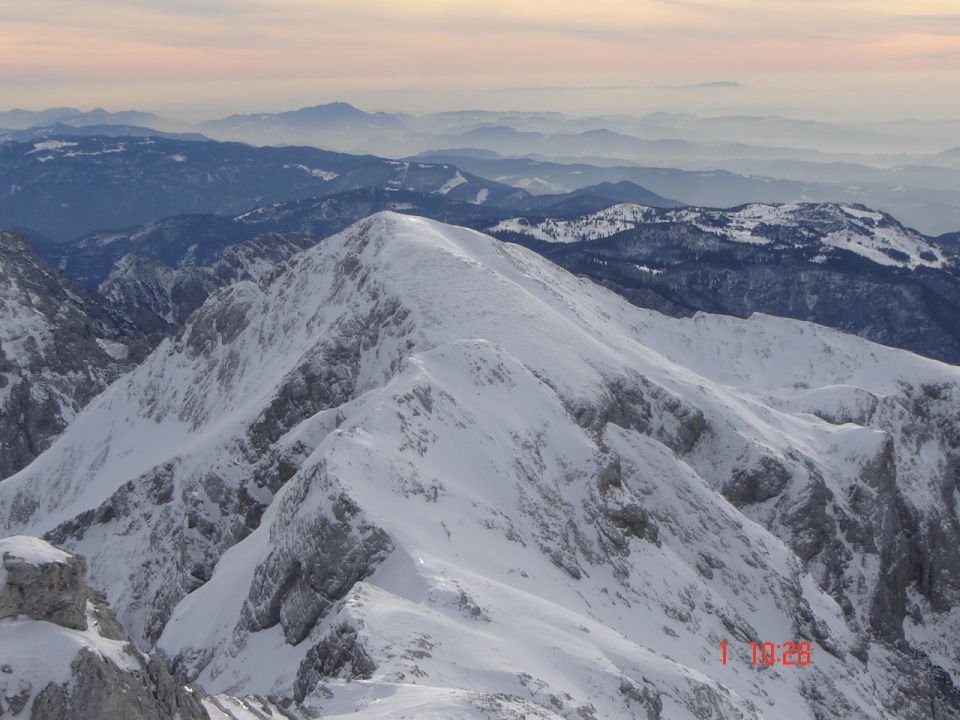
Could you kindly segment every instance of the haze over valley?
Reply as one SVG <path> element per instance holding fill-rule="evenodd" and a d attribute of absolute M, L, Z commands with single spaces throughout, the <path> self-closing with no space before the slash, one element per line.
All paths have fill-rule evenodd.
<path fill-rule="evenodd" d="M 890 213 L 930 236 L 954 231 L 960 224 L 960 121 L 825 122 L 777 116 L 700 116 L 683 113 L 658 112 L 640 116 L 578 116 L 555 112 L 454 111 L 421 115 L 361 110 L 342 101 L 287 111 L 233 115 L 192 124 L 139 111 L 112 112 L 65 109 L 0 112 L 0 139 L 24 143 L 54 136 L 137 136 L 149 129 L 172 139 L 238 141 L 259 146 L 300 146 L 424 162 L 448 162 L 477 175 L 539 194 L 563 193 L 604 182 L 628 180 L 690 204 L 725 207 L 752 201 L 770 202 L 843 201 L 865 204 Z"/>

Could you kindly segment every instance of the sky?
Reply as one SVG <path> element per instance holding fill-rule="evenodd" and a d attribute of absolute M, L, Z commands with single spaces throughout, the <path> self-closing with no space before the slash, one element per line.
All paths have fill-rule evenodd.
<path fill-rule="evenodd" d="M 0 109 L 60 106 L 134 108 L 195 120 L 239 112 L 280 110 L 342 99 L 366 108 L 416 112 L 468 108 L 610 112 L 681 110 L 706 114 L 762 113 L 831 118 L 960 117 L 960 1 L 949 0 L 591 0 L 277 0 L 0 0 Z"/>

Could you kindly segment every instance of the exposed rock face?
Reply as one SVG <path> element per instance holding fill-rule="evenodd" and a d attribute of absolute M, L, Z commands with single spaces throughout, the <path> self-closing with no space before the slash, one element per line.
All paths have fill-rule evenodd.
<path fill-rule="evenodd" d="M 673 710 L 694 717 L 759 720 L 790 706 L 798 717 L 927 719 L 933 704 L 947 718 L 960 716 L 953 689 L 960 670 L 955 645 L 957 520 L 955 503 L 960 369 L 809 324 L 772 317 L 736 318 L 702 315 L 680 320 L 641 310 L 511 244 L 424 220 L 383 213 L 295 257 L 285 271 L 221 290 L 131 375 L 115 385 L 30 469 L 0 486 L 0 524 L 40 531 L 87 556 L 94 582 L 106 589 L 133 635 L 169 657 L 180 679 L 195 679 L 216 692 L 254 692 L 331 716 L 361 708 L 358 697 L 389 697 L 392 706 L 444 708 L 472 719 L 487 711 L 543 718 L 668 717 Z M 805 668 L 751 668 L 746 642 L 810 641 L 815 661 Z M 720 641 L 731 643 L 731 663 L 719 664 Z"/>
<path fill-rule="evenodd" d="M 208 720 L 208 715 L 201 702 L 204 693 L 197 688 L 187 688 L 177 683 L 157 658 L 144 656 L 131 642 L 102 600 L 85 584 L 83 559 L 59 550 L 36 537 L 16 536 L 0 539 L 0 554 L 3 560 L 0 587 L 0 716 L 28 717 L 32 720 L 110 720 Z"/>
<path fill-rule="evenodd" d="M 5 581 L 0 589 L 0 620 L 21 615 L 36 620 L 43 620 L 68 628 L 80 630 L 87 630 L 86 606 L 88 594 L 85 582 L 85 564 L 81 558 L 54 550 L 38 539 L 20 536 L 0 541 L 0 556 L 5 574 Z"/>
<path fill-rule="evenodd" d="M 173 327 L 180 327 L 188 316 L 201 305 L 214 290 L 241 281 L 256 281 L 300 251 L 316 242 L 312 236 L 290 234 L 286 236 L 267 235 L 235 245 L 226 246 L 211 260 L 198 262 L 194 254 L 182 259 L 185 263 L 172 267 L 152 258 L 133 254 L 125 256 L 115 263 L 108 277 L 97 287 L 100 294 L 131 315 L 147 311 L 169 323 Z"/>
<path fill-rule="evenodd" d="M 313 693 L 321 682 L 333 678 L 360 679 L 369 679 L 376 669 L 376 665 L 366 652 L 359 638 L 357 629 L 346 623 L 341 623 L 333 628 L 323 639 L 309 650 L 297 671 L 297 676 L 294 686 L 294 699 L 298 702 L 303 702 L 306 697 Z"/>
<path fill-rule="evenodd" d="M 137 667 L 122 669 L 112 662 L 105 660 L 93 650 L 84 648 L 80 651 L 71 664 L 71 677 L 69 682 L 61 684 L 52 683 L 39 692 L 33 703 L 30 720 L 128 720 L 133 717 L 142 720 L 208 720 L 209 716 L 201 703 L 199 690 L 187 690 L 175 680 L 157 659 L 152 657 L 146 662 L 135 650 L 130 654 Z"/>
<path fill-rule="evenodd" d="M 765 456 L 760 458 L 757 464 L 751 467 L 739 467 L 735 469 L 730 480 L 722 489 L 723 494 L 732 502 L 738 505 L 760 502 L 773 498 L 780 494 L 791 479 L 791 473 L 775 458 Z"/>
<path fill-rule="evenodd" d="M 45 449 L 84 405 L 143 357 L 148 345 L 145 335 L 122 311 L 83 289 L 79 284 L 59 273 L 38 258 L 23 238 L 10 232 L 0 231 L 0 480 L 19 470 Z"/>
<path fill-rule="evenodd" d="M 319 619 L 327 614 L 336 602 L 344 598 L 354 585 L 371 574 L 377 565 L 385 560 L 393 548 L 388 536 L 380 529 L 363 522 L 353 523 L 360 510 L 347 496 L 341 496 L 332 504 L 331 517 L 321 516 L 310 520 L 295 518 L 290 506 L 290 520 L 296 524 L 296 532 L 278 536 L 269 556 L 258 568 L 242 611 L 242 623 L 248 630 L 257 631 L 280 624 L 287 642 L 293 646 L 307 638 Z"/>

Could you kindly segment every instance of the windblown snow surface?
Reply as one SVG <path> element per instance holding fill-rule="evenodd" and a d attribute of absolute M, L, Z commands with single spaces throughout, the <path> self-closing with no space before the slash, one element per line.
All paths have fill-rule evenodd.
<path fill-rule="evenodd" d="M 0 530 L 40 534 L 88 558 L 91 584 L 106 591 L 115 610 L 143 645 L 161 650 L 183 678 L 225 695 L 219 718 L 254 693 L 285 705 L 292 715 L 359 718 L 897 718 L 958 717 L 949 695 L 958 670 L 957 513 L 956 467 L 960 369 L 802 322 L 762 316 L 665 318 L 565 272 L 533 253 L 469 230 L 382 212 L 303 253 L 285 271 L 215 293 L 181 332 L 87 407 L 52 448 L 0 486 Z M 809 666 L 752 666 L 748 641 L 813 643 Z M 913 552 L 938 532 L 939 549 Z M 729 642 L 729 661 L 722 665 L 720 641 Z"/>

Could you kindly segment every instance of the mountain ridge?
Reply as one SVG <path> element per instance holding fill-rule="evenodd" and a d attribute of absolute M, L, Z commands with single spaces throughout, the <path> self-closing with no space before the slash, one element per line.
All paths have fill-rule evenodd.
<path fill-rule="evenodd" d="M 851 718 L 958 716 L 960 703 L 950 690 L 959 668 L 947 645 L 959 596 L 955 508 L 939 501 L 957 452 L 959 369 L 809 324 L 763 316 L 742 320 L 702 314 L 681 321 L 644 311 L 516 246 L 501 244 L 479 233 L 392 213 L 379 213 L 300 255 L 282 272 L 216 292 L 176 339 L 165 341 L 138 370 L 111 386 L 34 465 L 0 485 L 0 521 L 5 532 L 35 531 L 88 558 L 92 574 L 137 638 L 160 647 L 184 679 L 199 679 L 212 693 L 240 690 L 286 699 L 310 712 L 382 717 L 408 709 L 468 716 L 717 718 L 816 717 L 840 708 Z M 742 652 L 727 666 L 720 664 L 718 641 L 810 641 L 816 661 L 808 667 L 755 672 Z M 922 435 L 929 447 L 918 456 L 914 443 Z"/>
<path fill-rule="evenodd" d="M 560 265 L 615 290 L 636 304 L 681 317 L 703 310 L 743 317 L 758 312 L 812 321 L 952 363 L 960 363 L 960 341 L 955 318 L 960 309 L 960 266 L 945 248 L 878 211 L 842 203 L 754 204 L 724 210 L 690 207 L 677 210 L 662 210 L 627 204 L 565 218 L 517 217 L 480 226 L 499 238 L 531 247 Z"/>
<path fill-rule="evenodd" d="M 486 205 L 502 204 L 521 208 L 529 195 L 526 191 L 470 175 L 449 164 L 414 163 L 325 151 L 306 147 L 254 147 L 235 142 L 187 141 L 158 137 L 87 137 L 66 135 L 24 143 L 11 142 L 0 144 L 0 169 L 11 181 L 0 190 L 0 225 L 23 226 L 61 242 L 106 228 L 126 228 L 181 213 L 211 212 L 221 214 L 238 214 L 257 206 L 373 187 L 385 187 L 433 193 L 458 201 Z"/>
<path fill-rule="evenodd" d="M 960 307 L 960 278 L 949 248 L 904 226 L 888 215 L 863 206 L 840 203 L 752 204 L 725 210 L 706 208 L 657 209 L 628 203 L 613 205 L 589 192 L 570 196 L 535 196 L 535 214 L 516 216 L 504 209 L 454 201 L 441 194 L 424 194 L 388 188 L 356 191 L 257 208 L 231 218 L 216 216 L 177 216 L 134 230 L 97 233 L 70 244 L 40 247 L 46 259 L 94 288 L 103 283 L 124 254 L 163 263 L 145 275 L 167 274 L 170 280 L 161 283 L 156 277 L 138 278 L 128 263 L 109 280 L 113 297 L 138 298 L 157 315 L 169 318 L 172 306 L 181 320 L 229 277 L 210 269 L 224 249 L 262 234 L 312 235 L 315 243 L 371 213 L 386 209 L 476 227 L 507 241 L 526 245 L 566 268 L 606 285 L 636 304 L 681 317 L 701 310 L 745 317 L 756 311 L 817 322 L 953 363 L 960 359 L 960 342 L 951 313 Z M 177 301 L 170 296 L 174 287 L 194 289 Z M 629 184 L 624 191 L 630 196 L 647 192 Z M 599 190 L 615 197 L 622 185 Z M 134 287 L 155 287 L 146 296 Z"/>

